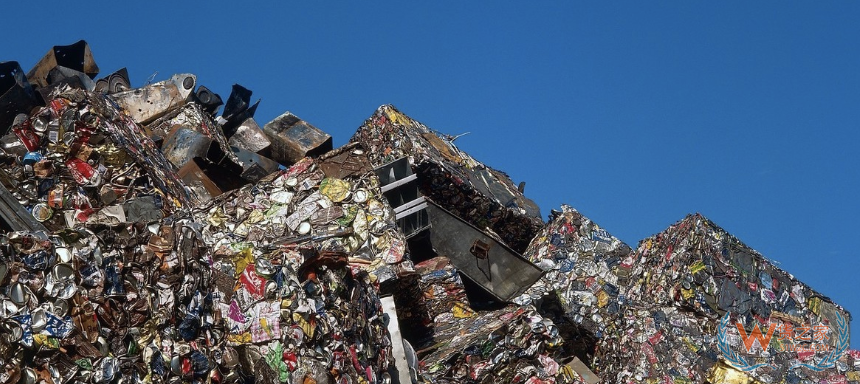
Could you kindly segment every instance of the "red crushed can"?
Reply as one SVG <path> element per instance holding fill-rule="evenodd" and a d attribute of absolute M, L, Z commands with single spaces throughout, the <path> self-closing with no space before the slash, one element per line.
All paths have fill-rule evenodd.
<path fill-rule="evenodd" d="M 95 173 L 95 170 L 86 162 L 78 158 L 74 157 L 69 159 L 64 163 L 78 184 L 84 185 L 88 183 Z"/>
<path fill-rule="evenodd" d="M 68 104 L 67 103 L 64 99 L 59 98 L 55 98 L 50 101 L 49 105 L 51 109 L 55 116 L 59 117 Z"/>
<path fill-rule="evenodd" d="M 29 152 L 33 152 L 39 149 L 40 139 L 33 129 L 29 120 L 27 120 L 20 124 L 13 127 L 13 131 Z"/>
<path fill-rule="evenodd" d="M 249 264 L 240 276 L 240 281 L 243 285 L 254 298 L 259 299 L 263 298 L 265 293 L 266 280 L 257 275 L 255 265 L 253 264 Z"/>

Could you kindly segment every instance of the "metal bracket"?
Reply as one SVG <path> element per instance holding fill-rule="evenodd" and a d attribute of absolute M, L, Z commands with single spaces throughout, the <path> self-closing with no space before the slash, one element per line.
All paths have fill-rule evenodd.
<path fill-rule="evenodd" d="M 470 248 L 470 252 L 476 259 L 476 265 L 485 275 L 489 281 L 492 281 L 492 275 L 490 269 L 489 251 L 492 244 L 483 241 L 479 239 L 476 239 Z M 483 259 L 487 261 L 488 270 L 486 271 L 480 268 L 479 259 Z"/>

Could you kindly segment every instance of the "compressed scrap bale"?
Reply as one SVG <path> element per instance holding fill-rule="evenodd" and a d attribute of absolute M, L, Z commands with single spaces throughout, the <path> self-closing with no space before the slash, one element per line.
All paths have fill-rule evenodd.
<path fill-rule="evenodd" d="M 415 265 L 415 271 L 421 275 L 420 285 L 429 310 L 429 316 L 436 326 L 443 326 L 443 324 L 452 322 L 457 318 L 473 317 L 475 313 L 471 308 L 466 294 L 466 290 L 456 268 L 451 263 L 447 257 L 440 256 L 422 262 Z"/>
<path fill-rule="evenodd" d="M 196 232 L 202 223 L 184 220 L 172 226 L 161 226 L 154 235 L 142 227 L 133 228 L 137 233 L 117 233 L 109 228 L 63 232 L 60 236 L 47 236 L 43 233 L 11 233 L 5 239 L 13 246 L 0 256 L 9 267 L 8 296 L 2 296 L 10 315 L 3 325 L 22 337 L 0 341 L 11 382 L 40 371 L 56 370 L 56 380 L 102 381 L 121 378 L 134 382 L 167 382 L 172 377 L 198 381 L 213 380 L 235 383 L 272 376 L 272 382 L 343 379 L 376 381 L 387 371 L 390 344 L 376 291 L 366 272 L 355 272 L 333 257 L 314 253 L 312 248 L 286 248 L 265 254 L 254 254 L 247 242 L 226 250 Z"/>
<path fill-rule="evenodd" d="M 637 276 L 647 273 L 651 278 L 639 280 L 625 289 L 625 296 L 632 302 L 650 302 L 653 322 L 628 320 L 621 332 L 624 336 L 615 344 L 646 351 L 652 346 L 658 361 L 689 359 L 691 364 L 673 373 L 669 364 L 642 369 L 642 354 L 631 356 L 616 366 L 619 380 L 636 376 L 681 375 L 685 373 L 696 382 L 704 382 L 700 372 L 713 370 L 712 365 L 720 353 L 716 331 L 727 310 L 731 312 L 731 324 L 741 322 L 749 332 L 755 324 L 766 329 L 769 323 L 803 325 L 827 325 L 831 326 L 830 341 L 835 343 L 838 335 L 835 329 L 837 311 L 848 322 L 851 317 L 848 312 L 795 278 L 703 216 L 696 214 L 687 217 L 661 233 L 640 242 L 634 257 L 626 263 L 632 265 L 632 275 Z M 821 357 L 783 350 L 792 337 L 782 340 L 776 335 L 766 347 L 772 366 L 759 368 L 747 374 L 756 380 L 769 383 L 775 380 L 808 377 L 825 378 L 830 372 L 816 372 L 804 367 L 791 368 L 797 363 L 809 363 Z M 728 327 L 730 348 L 751 361 L 759 359 L 758 353 L 747 354 L 736 329 Z M 636 334 L 647 335 L 647 341 L 635 337 Z"/>
<path fill-rule="evenodd" d="M 0 248 L 0 296 L 6 316 L 1 326 L 19 338 L 0 338 L 0 349 L 10 382 L 36 375 L 55 375 L 54 382 L 73 380 L 84 382 L 172 382 L 176 380 L 240 383 L 253 379 L 264 382 L 380 382 L 386 378 L 392 348 L 377 292 L 377 283 L 398 273 L 391 264 L 403 264 L 405 241 L 393 228 L 390 210 L 380 199 L 371 174 L 341 179 L 327 179 L 310 158 L 255 185 L 237 190 L 183 216 L 177 210 L 172 217 L 137 223 L 90 224 L 49 234 L 38 232 L 17 232 L 5 235 Z M 359 187 L 368 193 L 356 202 L 352 196 Z M 140 166 L 137 159 L 126 166 Z"/>
<path fill-rule="evenodd" d="M 419 177 L 419 187 L 422 194 L 482 230 L 488 228 L 499 235 L 506 244 L 518 252 L 523 252 L 543 224 L 538 206 L 522 194 L 507 175 L 484 165 L 458 149 L 450 140 L 444 140 L 424 125 L 406 116 L 390 105 L 382 105 L 361 127 L 350 141 L 360 143 L 367 151 L 373 165 L 377 167 L 403 157 L 408 157 L 413 170 Z"/>
<path fill-rule="evenodd" d="M 553 211 L 550 222 L 533 240 L 525 255 L 531 261 L 546 271 L 542 278 L 513 302 L 520 304 L 536 304 L 543 315 L 553 319 L 566 341 L 565 346 L 567 354 L 579 356 L 584 363 L 590 364 L 593 359 L 598 340 L 614 331 L 617 319 L 625 303 L 618 287 L 627 284 L 626 279 L 628 275 L 620 261 L 625 259 L 631 252 L 631 248 L 610 234 L 604 229 L 569 206 L 563 205 L 560 211 Z"/>
<path fill-rule="evenodd" d="M 211 223 L 203 231 L 204 235 L 226 242 L 253 242 L 256 248 L 269 249 L 292 244 L 318 243 L 320 251 L 341 251 L 349 253 L 349 264 L 369 271 L 382 282 L 396 277 L 399 265 L 406 255 L 406 242 L 402 235 L 393 228 L 393 212 L 381 196 L 376 177 L 372 173 L 343 179 L 327 178 L 315 160 L 306 157 L 285 171 L 276 173 L 258 183 L 227 193 L 209 203 L 210 208 L 197 214 L 200 221 Z"/>
<path fill-rule="evenodd" d="M 500 310 L 485 312 L 470 318 L 459 319 L 456 326 L 437 336 L 433 344 L 419 349 L 421 379 L 428 383 L 441 384 L 466 383 L 527 383 L 532 384 L 573 383 L 585 383 L 580 376 L 562 363 L 559 346 L 563 343 L 554 324 L 550 320 L 543 317 L 531 306 L 510 306 Z"/>
<path fill-rule="evenodd" d="M 611 323 L 611 318 L 605 318 L 605 314 L 618 315 L 620 308 L 624 303 L 624 297 L 620 295 L 619 286 L 626 286 L 629 266 L 621 264 L 631 253 L 631 248 L 570 206 L 563 205 L 560 212 L 554 211 L 554 216 L 546 228 L 537 235 L 524 256 L 547 272 L 544 276 L 523 295 L 515 300 L 519 304 L 528 304 L 540 299 L 553 292 L 557 294 L 565 312 L 569 317 L 588 331 L 599 337 Z"/>
<path fill-rule="evenodd" d="M 817 372 L 804 367 L 791 368 L 797 363 L 811 363 L 822 356 L 780 350 L 788 345 L 775 334 L 767 348 L 773 367 L 762 367 L 746 373 L 724 364 L 717 333 L 721 318 L 728 311 L 732 312 L 728 338 L 731 349 L 750 361 L 763 360 L 758 354 L 747 354 L 733 325 L 741 321 L 749 331 L 755 323 L 766 330 L 769 323 L 824 324 L 834 326 L 837 311 L 848 321 L 851 315 L 781 269 L 702 216 L 691 215 L 659 234 L 640 242 L 636 250 L 632 250 L 571 208 L 566 205 L 534 240 L 526 254 L 536 264 L 548 270 L 541 282 L 515 301 L 528 304 L 546 299 L 548 293 L 554 293 L 561 303 L 567 321 L 577 324 L 597 337 L 595 348 L 589 356 L 591 368 L 607 382 L 627 383 L 649 381 L 691 382 L 696 383 L 713 382 L 713 377 L 743 377 L 744 382 L 797 382 L 804 378 L 827 379 L 833 372 Z M 853 371 L 851 354 L 847 353 L 837 364 L 840 372 Z M 830 332 L 831 341 L 836 340 L 836 332 Z"/>
<path fill-rule="evenodd" d="M 137 124 L 121 112 L 103 96 L 81 90 L 64 87 L 49 101 L 48 106 L 36 110 L 13 128 L 10 133 L 21 143 L 22 157 L 0 171 L 11 184 L 11 190 L 36 218 L 53 231 L 82 224 L 113 223 L 157 220 L 189 205 L 190 201 L 188 192 L 162 154 Z"/>
<path fill-rule="evenodd" d="M 240 282 L 238 289 L 215 302 L 226 311 L 240 312 L 227 322 L 232 324 L 228 340 L 238 346 L 271 338 L 254 330 L 258 321 L 249 320 L 246 309 L 260 310 L 258 300 L 269 295 L 270 285 L 281 280 L 270 273 L 272 267 L 289 264 L 295 266 L 301 286 L 283 293 L 304 291 L 320 296 L 303 305 L 290 299 L 291 305 L 282 299 L 279 305 L 283 315 L 285 305 L 290 305 L 292 323 L 285 337 L 299 338 L 295 340 L 281 338 L 281 345 L 300 345 L 301 340 L 306 340 L 308 352 L 325 348 L 333 355 L 317 362 L 326 371 L 334 368 L 347 370 L 339 373 L 357 379 L 353 368 L 359 361 L 362 368 L 378 374 L 386 370 L 391 346 L 380 313 L 367 313 L 368 306 L 377 307 L 380 301 L 374 296 L 363 298 L 341 280 L 346 272 L 365 277 L 370 282 L 384 282 L 396 276 L 405 252 L 405 241 L 398 232 L 391 230 L 393 219 L 389 208 L 379 198 L 381 193 L 369 174 L 341 179 L 326 178 L 313 158 L 305 158 L 290 168 L 256 184 L 243 187 L 212 201 L 211 208 L 195 211 L 196 221 L 206 223 L 201 229 L 202 235 L 213 243 L 216 268 Z M 320 337 L 308 332 L 307 323 L 315 321 L 321 332 L 330 332 Z M 375 295 L 375 287 L 367 286 L 363 295 Z M 354 295 L 350 297 L 331 297 L 333 291 Z M 274 318 L 261 315 L 266 324 L 272 324 Z M 317 281 L 325 277 L 333 279 L 328 285 Z M 365 346 L 364 350 L 355 351 L 357 345 Z M 367 194 L 356 194 L 359 189 Z"/>

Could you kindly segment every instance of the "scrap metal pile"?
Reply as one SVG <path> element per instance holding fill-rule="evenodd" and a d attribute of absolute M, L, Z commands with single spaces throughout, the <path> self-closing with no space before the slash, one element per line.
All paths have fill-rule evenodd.
<path fill-rule="evenodd" d="M 421 193 L 476 227 L 493 231 L 512 249 L 522 252 L 543 224 L 538 206 L 523 194 L 506 175 L 479 162 L 455 146 L 452 138 L 434 133 L 427 127 L 403 114 L 391 105 L 383 105 L 360 128 L 352 139 L 367 149 L 372 163 L 377 166 L 388 163 L 399 158 L 407 157 L 420 179 L 419 185 Z"/>
<path fill-rule="evenodd" d="M 596 340 L 589 352 L 593 367 L 606 382 L 630 383 L 647 382 L 701 383 L 738 382 L 784 383 L 857 381 L 860 364 L 856 353 L 847 353 L 834 360 L 830 370 L 816 369 L 824 364 L 832 349 L 820 352 L 788 350 L 797 333 L 781 331 L 811 325 L 821 327 L 822 339 L 833 348 L 846 348 L 850 314 L 827 298 L 796 279 L 701 215 L 690 215 L 661 233 L 644 240 L 633 250 L 572 208 L 565 206 L 532 243 L 527 253 L 531 260 L 549 272 L 516 302 L 526 304 L 548 296 L 561 303 L 562 322 L 574 322 Z M 739 331 L 735 325 L 739 321 L 749 335 L 756 325 L 766 333 L 770 322 L 779 327 L 766 348 L 767 360 L 759 352 L 747 353 Z M 745 373 L 740 370 L 758 363 L 770 363 Z M 812 333 L 807 333 L 804 345 L 808 346 Z"/>
<path fill-rule="evenodd" d="M 317 159 L 302 157 L 264 173 L 254 169 L 262 163 L 226 141 L 222 123 L 192 99 L 159 103 L 162 89 L 169 95 L 194 88 L 194 76 L 178 75 L 173 80 L 130 91 L 137 99 L 127 99 L 125 91 L 106 95 L 87 86 L 60 84 L 45 95 L 44 106 L 16 114 L 3 141 L 3 184 L 35 222 L 17 218 L 31 227 L 5 233 L 2 241 L 3 331 L 0 343 L 4 382 L 177 382 L 381 382 L 387 379 L 391 356 L 391 342 L 378 296 L 377 283 L 393 277 L 407 249 L 361 148 L 346 147 Z M 215 171 L 232 168 L 237 170 L 230 179 Z"/>
<path fill-rule="evenodd" d="M 846 350 L 849 313 L 782 270 L 700 215 L 691 215 L 633 249 L 567 205 L 543 222 L 537 207 L 508 176 L 477 161 L 453 145 L 454 137 L 437 133 L 386 104 L 360 126 L 348 145 L 335 149 L 329 135 L 288 111 L 262 126 L 255 121 L 250 90 L 235 84 L 226 102 L 187 73 L 134 89 L 124 68 L 101 78 L 88 44 L 83 42 L 54 47 L 26 75 L 17 62 L 0 62 L 0 332 L 0 383 L 335 383 L 753 383 L 860 383 L 860 353 Z M 828 350 L 789 352 L 789 329 L 816 325 L 816 337 Z M 770 344 L 747 352 L 735 323 L 744 328 L 780 326 Z M 742 367 L 763 364 L 744 373 Z"/>
<path fill-rule="evenodd" d="M 572 368 L 563 364 L 567 357 L 563 348 L 564 341 L 556 325 L 549 318 L 543 317 L 533 305 L 512 305 L 496 310 L 484 310 L 477 312 L 470 309 L 465 287 L 458 277 L 458 272 L 447 258 L 440 256 L 418 264 L 414 267 L 421 275 L 421 283 L 432 319 L 431 337 L 415 340 L 422 363 L 421 370 L 422 378 L 428 382 L 441 384 L 471 382 L 478 383 L 580 383 L 585 382 Z"/>

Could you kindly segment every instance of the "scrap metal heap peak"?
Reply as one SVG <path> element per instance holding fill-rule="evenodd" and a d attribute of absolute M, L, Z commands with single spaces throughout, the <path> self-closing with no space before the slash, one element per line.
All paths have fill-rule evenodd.
<path fill-rule="evenodd" d="M 347 145 L 334 149 L 330 135 L 289 111 L 262 125 L 256 121 L 252 90 L 235 83 L 224 100 L 189 72 L 134 87 L 125 67 L 101 78 L 90 46 L 84 41 L 54 47 L 26 73 L 17 62 L 0 62 L 0 345 L 0 384 L 238 383 L 386 383 L 860 383 L 860 352 L 847 350 L 849 313 L 700 215 L 692 215 L 631 248 L 567 205 L 543 222 L 538 206 L 504 173 L 483 164 L 455 146 L 453 137 L 438 133 L 387 104 L 378 108 L 358 129 Z M 750 339 L 756 326 L 770 335 Z"/>
<path fill-rule="evenodd" d="M 856 352 L 846 352 L 833 361 L 832 369 L 816 370 L 832 351 L 846 347 L 840 343 L 842 335 L 847 346 L 849 313 L 775 265 L 706 218 L 698 214 L 690 215 L 656 235 L 641 241 L 635 250 L 627 246 L 572 208 L 565 206 L 535 239 L 525 254 L 548 273 L 516 302 L 530 303 L 542 300 L 555 304 L 553 318 L 560 327 L 570 323 L 594 342 L 589 356 L 592 367 L 607 382 L 646 382 L 650 380 L 670 380 L 674 382 L 718 383 L 725 382 L 800 383 L 806 380 L 857 380 Z M 760 350 L 747 351 L 735 323 L 740 323 L 748 334 L 756 326 L 766 331 L 773 322 L 778 329 L 786 330 L 806 326 L 826 325 L 827 347 L 818 353 L 792 350 L 792 345 L 803 343 L 792 334 L 777 334 Z M 721 327 L 721 320 L 728 314 L 731 327 Z M 743 370 L 759 363 L 766 363 L 758 369 Z"/>
<path fill-rule="evenodd" d="M 390 105 L 383 105 L 363 124 L 352 138 L 352 142 L 359 142 L 367 151 L 372 163 L 377 167 L 405 157 L 420 178 L 419 188 L 421 193 L 438 203 L 476 227 L 493 231 L 512 249 L 522 252 L 543 224 L 538 206 L 524 195 L 506 174 L 484 165 L 456 147 L 450 137 L 437 134 L 421 123 L 406 116 Z"/>

